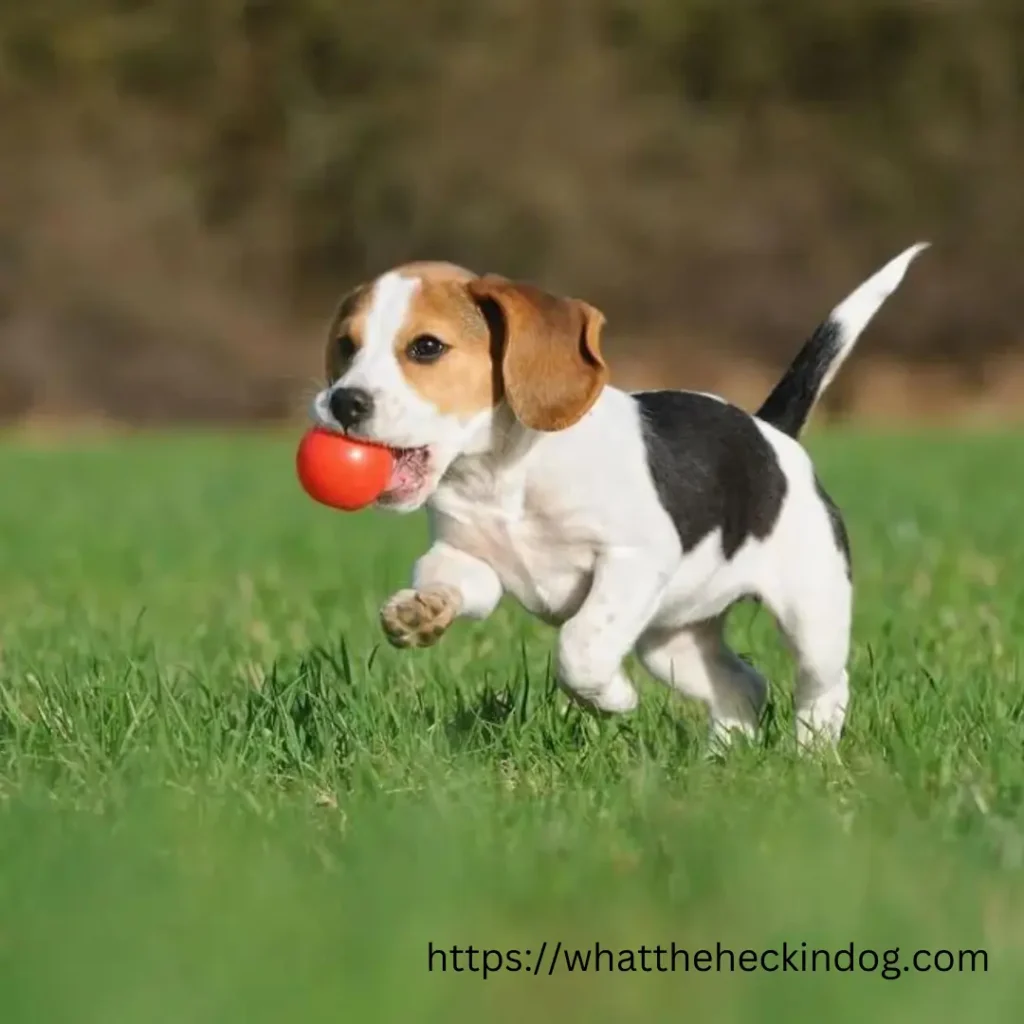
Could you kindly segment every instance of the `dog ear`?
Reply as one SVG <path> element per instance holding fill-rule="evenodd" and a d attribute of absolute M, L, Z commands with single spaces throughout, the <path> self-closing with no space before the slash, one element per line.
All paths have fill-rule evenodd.
<path fill-rule="evenodd" d="M 608 380 L 608 369 L 601 351 L 601 334 L 606 319 L 599 310 L 580 300 L 555 297 L 530 284 L 514 282 L 496 275 L 486 275 L 467 284 L 472 296 L 481 306 L 493 332 L 499 335 L 495 358 L 500 359 L 501 379 L 505 398 L 518 420 L 528 428 L 548 432 L 562 430 L 578 422 L 593 405 Z"/>

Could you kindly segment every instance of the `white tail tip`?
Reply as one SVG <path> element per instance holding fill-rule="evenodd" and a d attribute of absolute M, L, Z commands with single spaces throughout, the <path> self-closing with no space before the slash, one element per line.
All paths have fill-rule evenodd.
<path fill-rule="evenodd" d="M 910 263 L 920 252 L 929 247 L 929 242 L 919 242 L 902 252 L 865 281 L 833 310 L 832 318 L 843 327 L 847 346 L 853 343 L 878 309 L 900 284 Z"/>
<path fill-rule="evenodd" d="M 899 284 L 912 260 L 919 254 L 930 246 L 931 242 L 923 241 L 915 244 L 896 257 L 880 271 L 879 275 L 891 275 L 891 291 Z"/>

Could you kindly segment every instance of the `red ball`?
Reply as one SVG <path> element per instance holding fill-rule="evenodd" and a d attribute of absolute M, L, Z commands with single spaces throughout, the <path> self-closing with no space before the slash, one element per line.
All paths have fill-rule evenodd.
<path fill-rule="evenodd" d="M 390 480 L 394 465 L 394 457 L 388 447 L 356 440 L 314 426 L 301 439 L 297 452 L 296 467 L 299 480 L 306 493 L 316 501 L 330 507 L 346 511 L 355 511 L 370 505 L 384 492 Z"/>

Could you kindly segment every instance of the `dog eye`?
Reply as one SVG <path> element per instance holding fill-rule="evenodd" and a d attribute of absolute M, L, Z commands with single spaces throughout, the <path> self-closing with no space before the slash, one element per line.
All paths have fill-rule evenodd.
<path fill-rule="evenodd" d="M 343 362 L 347 362 L 351 360 L 355 352 L 355 343 L 349 335 L 342 335 L 335 342 L 338 358 Z"/>
<path fill-rule="evenodd" d="M 430 363 L 436 361 L 448 350 L 448 346 L 432 335 L 421 335 L 414 339 L 407 347 L 406 354 L 412 360 L 419 363 Z"/>
<path fill-rule="evenodd" d="M 355 343 L 349 335 L 342 335 L 335 339 L 329 348 L 327 371 L 329 379 L 328 383 L 332 383 L 341 376 L 344 370 L 354 357 L 356 348 Z"/>

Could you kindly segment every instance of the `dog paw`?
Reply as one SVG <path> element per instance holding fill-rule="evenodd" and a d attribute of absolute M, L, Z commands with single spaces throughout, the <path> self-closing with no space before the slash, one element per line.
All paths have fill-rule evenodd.
<path fill-rule="evenodd" d="M 458 592 L 452 587 L 438 586 L 418 591 L 410 589 L 398 592 L 387 601 L 380 612 L 380 621 L 385 634 L 392 645 L 399 648 L 421 648 L 435 644 L 455 619 L 459 611 L 460 599 Z"/>

